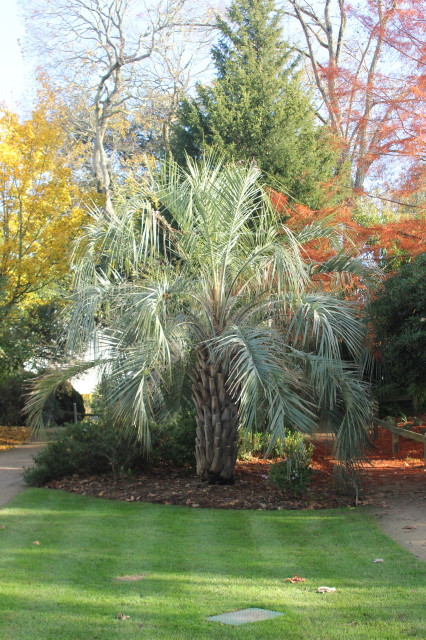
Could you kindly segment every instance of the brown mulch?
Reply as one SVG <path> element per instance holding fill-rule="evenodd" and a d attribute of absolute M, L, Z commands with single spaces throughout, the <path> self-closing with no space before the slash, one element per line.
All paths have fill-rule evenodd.
<path fill-rule="evenodd" d="M 76 476 L 50 482 L 46 487 L 75 492 L 84 495 L 135 502 L 149 502 L 162 504 L 227 509 L 311 509 L 344 506 L 352 502 L 329 487 L 332 482 L 331 472 L 321 472 L 315 475 L 308 491 L 302 496 L 288 494 L 277 489 L 268 484 L 267 479 L 268 467 L 271 463 L 262 459 L 253 459 L 249 462 L 237 462 L 235 485 L 210 485 L 203 483 L 194 475 L 186 475 L 185 471 L 166 467 L 142 474 L 130 479 L 114 479 L 107 475 L 80 478 Z"/>
<path fill-rule="evenodd" d="M 192 507 L 231 509 L 267 510 L 335 508 L 355 505 L 355 499 L 340 491 L 333 478 L 333 467 L 332 446 L 329 442 L 317 440 L 315 444 L 314 471 L 309 489 L 302 495 L 281 491 L 271 486 L 267 479 L 270 461 L 258 458 L 237 462 L 235 485 L 206 485 L 188 470 L 177 469 L 164 466 L 132 477 L 115 479 L 108 475 L 101 475 L 82 478 L 74 476 L 50 482 L 45 487 L 63 490 L 90 496 L 134 502 L 145 502 Z M 407 482 L 418 490 L 426 484 L 426 470 L 423 464 L 423 444 L 400 438 L 400 452 L 393 457 L 391 447 L 391 434 L 380 428 L 379 437 L 360 473 L 362 485 L 361 494 L 356 498 L 356 504 L 369 504 L 374 501 L 376 489 L 395 482 Z"/>

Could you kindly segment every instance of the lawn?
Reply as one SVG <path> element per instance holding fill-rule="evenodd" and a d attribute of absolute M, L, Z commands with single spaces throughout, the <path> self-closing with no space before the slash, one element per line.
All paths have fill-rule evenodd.
<path fill-rule="evenodd" d="M 41 489 L 29 489 L 0 511 L 0 563 L 1 567 L 0 640 L 91 640 L 136 639 L 157 640 L 290 639 L 317 640 L 348 639 L 388 640 L 426 637 L 426 566 L 381 534 L 369 517 L 360 510 L 296 511 L 225 511 L 108 501 Z M 275 619 L 236 627 L 206 621 L 205 617 L 246 607 L 270 608 L 286 614 Z M 295 585 L 284 581 L 297 573 L 307 581 Z M 318 594 L 317 588 L 324 585 L 337 588 L 333 594 Z M 116 581 L 117 577 L 143 575 L 138 581 Z M 130 618 L 118 619 L 119 613 Z M 379 557 L 385 562 L 372 562 Z"/>

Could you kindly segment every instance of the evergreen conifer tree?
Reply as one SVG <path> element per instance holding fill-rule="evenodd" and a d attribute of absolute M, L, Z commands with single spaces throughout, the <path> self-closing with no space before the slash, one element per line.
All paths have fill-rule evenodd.
<path fill-rule="evenodd" d="M 261 169 L 275 179 L 294 200 L 315 208 L 324 205 L 324 194 L 319 182 L 331 179 L 335 164 L 336 154 L 323 129 L 315 125 L 315 115 L 296 68 L 298 61 L 281 36 L 280 15 L 273 0 L 234 0 L 228 10 L 226 19 L 217 18 L 217 26 L 221 33 L 219 42 L 212 51 L 217 77 L 212 86 L 198 85 L 196 97 L 185 99 L 180 107 L 171 145 L 174 157 L 181 165 L 185 165 L 187 155 L 197 159 L 208 149 L 215 147 L 226 157 L 235 161 L 255 161 Z"/>

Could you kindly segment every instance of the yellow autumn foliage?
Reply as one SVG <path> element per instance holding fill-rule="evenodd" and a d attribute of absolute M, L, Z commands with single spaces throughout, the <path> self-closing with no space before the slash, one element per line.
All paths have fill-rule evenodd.
<path fill-rule="evenodd" d="M 36 302 L 38 296 L 46 286 L 61 281 L 69 271 L 69 261 L 72 239 L 81 227 L 85 219 L 82 196 L 73 175 L 78 168 L 78 153 L 69 143 L 64 125 L 64 116 L 54 102 L 54 96 L 44 89 L 37 105 L 28 119 L 21 122 L 16 114 L 6 109 L 0 109 L 0 318 L 8 314 L 13 306 Z"/>

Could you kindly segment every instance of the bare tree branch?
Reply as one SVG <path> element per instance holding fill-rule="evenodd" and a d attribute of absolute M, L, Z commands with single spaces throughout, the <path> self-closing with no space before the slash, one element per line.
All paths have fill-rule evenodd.
<path fill-rule="evenodd" d="M 105 146 L 105 137 L 114 116 L 123 112 L 135 86 L 141 88 L 146 82 L 148 61 L 157 60 L 167 55 L 168 49 L 176 31 L 190 30 L 194 44 L 191 49 L 199 47 L 201 38 L 208 41 L 207 33 L 211 28 L 211 19 L 205 9 L 200 10 L 192 0 L 158 0 L 155 4 L 149 3 L 144 6 L 134 0 L 55 0 L 54 4 L 47 0 L 39 0 L 35 7 L 26 8 L 33 46 L 44 58 L 49 57 L 50 73 L 60 74 L 68 84 L 73 83 L 79 91 L 90 97 L 93 117 L 93 143 L 92 166 L 98 189 L 105 199 L 105 212 L 108 217 L 112 214 L 111 170 Z M 173 88 L 173 105 L 176 106 L 178 84 L 184 86 L 189 73 L 181 66 L 179 70 L 184 73 L 186 80 L 178 78 L 178 69 L 172 71 L 170 59 L 163 69 L 168 72 Z M 148 92 L 152 89 L 144 85 Z"/>

